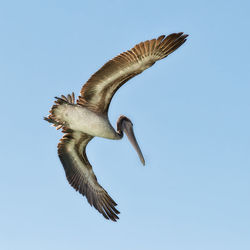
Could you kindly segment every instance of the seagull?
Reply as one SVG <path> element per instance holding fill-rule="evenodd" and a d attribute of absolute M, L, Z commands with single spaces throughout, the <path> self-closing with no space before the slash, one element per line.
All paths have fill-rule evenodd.
<path fill-rule="evenodd" d="M 117 221 L 119 212 L 116 208 L 116 203 L 102 186 L 98 182 L 86 154 L 86 145 L 95 137 L 101 137 L 116 140 L 122 139 L 125 133 L 137 153 L 142 164 L 145 165 L 145 160 L 135 137 L 131 120 L 124 115 L 120 116 L 117 122 L 117 131 L 112 126 L 108 117 L 108 111 L 111 100 L 118 89 L 129 80 L 153 65 L 157 61 L 166 57 L 184 44 L 188 35 L 181 33 L 173 33 L 167 36 L 163 35 L 159 36 L 158 38 L 139 43 L 129 50 L 120 54 L 109 61 L 95 73 L 91 77 L 83 86 L 76 102 L 74 93 L 66 96 L 56 97 L 55 103 L 52 107 L 48 116 L 43 118 L 58 129 L 61 129 L 64 134 L 58 145 L 58 154 L 65 171 L 66 177 L 70 185 L 77 191 L 87 198 L 88 203 L 99 211 L 107 220 Z"/>

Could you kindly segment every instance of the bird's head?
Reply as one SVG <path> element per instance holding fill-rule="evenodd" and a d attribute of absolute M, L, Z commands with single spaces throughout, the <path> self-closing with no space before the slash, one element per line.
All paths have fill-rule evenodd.
<path fill-rule="evenodd" d="M 134 133 L 133 128 L 133 124 L 130 119 L 123 115 L 121 116 L 120 116 L 117 122 L 117 132 L 120 136 L 122 139 L 123 135 L 123 133 L 124 131 L 132 145 L 135 149 L 143 165 L 145 165 L 145 161 L 142 153 L 135 136 Z"/>

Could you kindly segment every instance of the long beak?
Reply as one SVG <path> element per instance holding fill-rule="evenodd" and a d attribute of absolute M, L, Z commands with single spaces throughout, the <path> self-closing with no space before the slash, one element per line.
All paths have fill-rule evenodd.
<path fill-rule="evenodd" d="M 131 122 L 123 122 L 122 126 L 123 128 L 123 130 L 127 136 L 132 145 L 136 151 L 139 157 L 142 164 L 145 165 L 145 161 L 143 155 L 136 139 L 134 134 L 133 127 L 133 126 Z"/>

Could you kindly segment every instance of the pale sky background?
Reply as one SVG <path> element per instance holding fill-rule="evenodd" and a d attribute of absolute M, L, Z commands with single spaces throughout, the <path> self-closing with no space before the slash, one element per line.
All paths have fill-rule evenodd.
<path fill-rule="evenodd" d="M 7 250 L 86 250 L 112 249 L 127 250 L 250 250 L 250 82 L 250 1 L 210 1 L 165 1 L 161 0 L 147 1 L 118 0 L 100 1 L 25 1 L 0 1 L 0 33 L 1 132 L 0 231 L 0 249 Z M 146 167 L 142 166 L 127 138 L 119 141 L 96 138 L 88 145 L 87 153 L 99 181 L 117 203 L 121 214 L 117 223 L 105 220 L 96 210 L 90 207 L 85 198 L 71 188 L 67 181 L 57 154 L 57 144 L 62 135 L 42 119 L 47 114 L 56 96 L 73 92 L 78 94 L 83 83 L 109 59 L 145 40 L 180 31 L 190 34 L 187 42 L 175 52 L 142 74 L 131 80 L 117 92 L 112 102 L 109 113 L 111 122 L 115 127 L 117 118 L 123 113 L 133 121 L 136 134 L 146 160 Z"/>

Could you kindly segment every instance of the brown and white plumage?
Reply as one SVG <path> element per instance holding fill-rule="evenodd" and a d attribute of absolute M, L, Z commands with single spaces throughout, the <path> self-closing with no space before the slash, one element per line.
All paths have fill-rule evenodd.
<path fill-rule="evenodd" d="M 79 97 L 78 104 L 87 106 L 97 112 L 102 113 L 107 113 L 109 105 L 114 94 L 123 84 L 133 77 L 141 73 L 146 69 L 153 65 L 157 61 L 166 57 L 182 45 L 186 40 L 187 35 L 183 35 L 183 33 L 174 33 L 166 37 L 163 35 L 155 39 L 148 41 L 142 42 L 138 44 L 130 50 L 122 53 L 106 63 L 105 65 L 94 74 L 91 77 L 81 89 L 81 96 Z"/>
<path fill-rule="evenodd" d="M 58 154 L 64 168 L 69 184 L 86 197 L 91 206 L 94 206 L 106 219 L 117 220 L 119 212 L 115 207 L 116 203 L 102 187 L 97 181 L 97 179 L 87 158 L 85 150 L 88 143 L 94 136 L 104 137 L 111 139 L 121 139 L 123 136 L 123 132 L 125 132 L 138 154 L 142 163 L 145 164 L 144 159 L 133 132 L 133 124 L 127 117 L 122 116 L 118 119 L 117 126 L 117 133 L 113 128 L 108 119 L 108 109 L 112 98 L 116 91 L 126 82 L 133 77 L 139 74 L 151 66 L 157 61 L 166 57 L 182 45 L 186 40 L 187 35 L 180 33 L 174 33 L 166 37 L 164 35 L 149 41 L 142 42 L 131 49 L 117 56 L 109 61 L 88 80 L 81 90 L 79 98 L 76 105 L 74 94 L 57 98 L 54 105 L 50 111 L 50 115 L 45 120 L 54 124 L 58 129 L 62 127 L 65 134 L 58 145 Z"/>
<path fill-rule="evenodd" d="M 77 131 L 73 131 L 69 129 L 66 129 L 62 132 L 66 133 L 60 141 L 58 145 L 58 154 L 61 161 L 63 165 L 66 175 L 68 181 L 73 188 L 80 193 L 86 197 L 91 206 L 93 205 L 106 219 L 110 219 L 115 221 L 118 217 L 116 214 L 120 212 L 114 207 L 117 205 L 113 200 L 97 181 L 97 179 L 87 158 L 85 149 L 87 144 L 93 137 L 81 132 Z"/>

